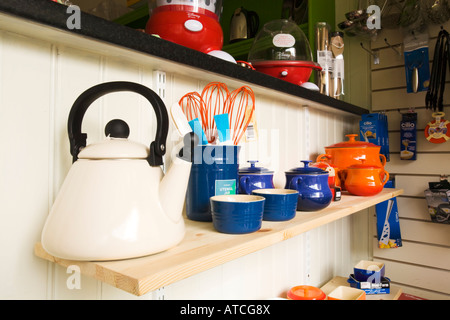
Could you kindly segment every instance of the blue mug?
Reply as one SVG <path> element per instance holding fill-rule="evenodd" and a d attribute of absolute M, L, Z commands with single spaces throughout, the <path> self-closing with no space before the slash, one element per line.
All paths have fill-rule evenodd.
<path fill-rule="evenodd" d="M 273 179 L 273 171 L 260 167 L 256 167 L 255 165 L 257 161 L 247 161 L 252 165 L 247 168 L 243 168 L 239 170 L 239 176 L 238 193 L 250 195 L 254 189 L 261 189 L 274 188 Z"/>
<path fill-rule="evenodd" d="M 299 191 L 297 209 L 299 211 L 317 211 L 326 208 L 331 202 L 333 197 L 328 182 L 328 172 L 319 168 L 309 166 L 310 161 L 301 161 L 304 163 L 304 167 L 299 168 L 295 168 L 289 171 L 285 172 L 286 178 L 286 183 L 285 188 Z"/>

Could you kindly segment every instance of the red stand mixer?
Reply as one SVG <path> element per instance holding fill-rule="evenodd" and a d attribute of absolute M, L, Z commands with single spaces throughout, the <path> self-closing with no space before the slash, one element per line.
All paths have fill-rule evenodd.
<path fill-rule="evenodd" d="M 232 62 L 236 62 L 228 53 L 221 51 L 223 44 L 223 32 L 219 22 L 222 9 L 222 0 L 149 0 L 149 12 L 150 16 L 145 29 L 146 33 L 157 35 L 163 39 L 182 45 L 186 47 L 212 55 Z"/>

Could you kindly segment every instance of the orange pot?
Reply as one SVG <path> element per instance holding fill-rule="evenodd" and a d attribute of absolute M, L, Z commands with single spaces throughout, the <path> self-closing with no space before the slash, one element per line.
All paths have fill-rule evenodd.
<path fill-rule="evenodd" d="M 361 164 L 353 165 L 349 167 L 343 171 L 343 175 L 345 180 L 345 187 L 348 192 L 354 195 L 361 196 L 370 196 L 375 195 L 382 191 L 383 187 L 389 179 L 389 173 L 383 169 L 385 168 L 370 165 L 366 165 L 363 160 Z"/>
<path fill-rule="evenodd" d="M 370 165 L 374 165 L 384 167 L 386 160 L 385 156 L 380 153 L 381 147 L 372 143 L 360 141 L 356 141 L 357 134 L 350 134 L 345 136 L 349 138 L 349 141 L 338 143 L 324 148 L 326 153 L 327 154 L 322 154 L 317 157 L 317 162 L 324 161 L 341 169 L 345 169 L 354 164 L 358 164 L 361 160 L 365 160 L 365 164 Z"/>
<path fill-rule="evenodd" d="M 344 180 L 345 180 L 341 172 L 352 165 L 361 163 L 361 160 L 364 160 L 366 165 L 371 165 L 385 168 L 384 167 L 386 163 L 386 159 L 384 155 L 380 154 L 381 147 L 372 143 L 360 141 L 356 141 L 357 134 L 350 134 L 345 136 L 349 138 L 348 141 L 339 143 L 326 147 L 325 148 L 325 154 L 322 154 L 317 157 L 316 162 L 326 162 L 337 169 L 341 181 L 341 185 L 345 188 Z"/>

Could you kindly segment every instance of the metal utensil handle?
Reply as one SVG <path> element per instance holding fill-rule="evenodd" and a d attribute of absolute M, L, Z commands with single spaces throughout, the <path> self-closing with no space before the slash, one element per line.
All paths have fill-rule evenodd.
<path fill-rule="evenodd" d="M 161 98 L 152 90 L 142 85 L 133 82 L 118 81 L 103 83 L 92 87 L 85 91 L 77 98 L 72 107 L 68 119 L 68 132 L 70 144 L 70 150 L 74 162 L 78 159 L 78 155 L 82 148 L 86 147 L 87 134 L 81 132 L 82 121 L 85 113 L 90 105 L 97 99 L 106 94 L 114 92 L 129 91 L 137 93 L 145 97 L 150 103 L 155 111 L 157 122 L 156 136 L 154 141 L 150 145 L 150 151 L 147 160 L 151 166 L 158 166 L 163 164 L 162 158 L 166 151 L 166 141 L 168 133 L 169 122 L 167 110 Z"/>

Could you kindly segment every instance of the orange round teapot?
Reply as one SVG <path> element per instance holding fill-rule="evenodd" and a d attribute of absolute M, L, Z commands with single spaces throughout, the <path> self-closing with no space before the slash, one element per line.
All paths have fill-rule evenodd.
<path fill-rule="evenodd" d="M 354 164 L 358 164 L 361 160 L 365 160 L 365 164 L 384 167 L 386 160 L 385 156 L 380 153 L 381 146 L 376 145 L 372 143 L 356 140 L 357 134 L 350 134 L 345 136 L 350 140 L 332 145 L 324 148 L 326 153 L 319 155 L 316 160 L 318 162 L 326 162 L 336 167 L 341 170 L 345 169 Z"/>
<path fill-rule="evenodd" d="M 345 187 L 348 192 L 354 195 L 361 196 L 372 196 L 377 194 L 382 191 L 383 187 L 389 179 L 389 173 L 382 167 L 375 166 L 371 165 L 366 165 L 363 159 L 360 164 L 356 164 L 349 167 L 342 172 L 345 179 Z"/>

